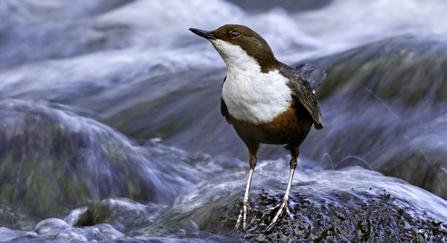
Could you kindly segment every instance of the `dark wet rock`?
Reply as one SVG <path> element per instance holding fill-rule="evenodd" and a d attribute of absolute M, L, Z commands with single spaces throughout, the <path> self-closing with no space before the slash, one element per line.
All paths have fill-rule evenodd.
<path fill-rule="evenodd" d="M 188 185 L 188 181 L 175 178 L 174 171 L 165 166 L 163 170 L 171 172 L 171 174 L 158 170 L 151 164 L 150 155 L 124 136 L 104 125 L 90 119 L 81 117 L 67 110 L 53 108 L 45 103 L 11 100 L 0 100 L 0 200 L 14 212 L 40 217 L 60 216 L 69 209 L 78 206 L 82 206 L 89 202 L 96 201 L 113 196 L 123 196 L 149 202 L 156 202 L 167 203 L 173 200 L 176 192 Z M 180 164 L 178 167 L 186 171 Z"/>
<path fill-rule="evenodd" d="M 259 195 L 255 200 L 260 204 L 251 215 L 244 238 L 252 242 L 275 242 L 304 241 L 323 242 L 327 241 L 344 242 L 365 242 L 371 240 L 381 242 L 438 242 L 447 240 L 447 223 L 432 216 L 427 216 L 425 212 L 419 210 L 406 201 L 396 198 L 384 190 L 358 191 L 354 189 L 347 191 L 339 191 L 335 190 L 323 194 L 295 193 L 290 199 L 292 213 L 294 217 L 293 221 L 285 214 L 271 231 L 266 231 L 267 226 L 273 217 L 275 212 L 266 214 L 261 211 L 279 203 L 281 199 L 280 195 L 272 195 L 266 192 Z M 238 217 L 239 207 L 230 209 L 232 220 L 227 220 L 229 228 L 235 223 L 234 217 Z"/>
<path fill-rule="evenodd" d="M 242 188 L 236 195 L 216 185 L 202 185 L 192 192 L 179 199 L 173 209 L 160 216 L 156 222 L 147 228 L 135 231 L 129 235 L 133 237 L 157 236 L 182 233 L 188 236 L 203 232 L 209 232 L 234 236 L 253 242 L 328 242 L 367 242 L 371 241 L 386 242 L 441 242 L 447 240 L 447 202 L 421 189 L 415 187 L 399 179 L 383 176 L 376 172 L 369 171 L 356 167 L 344 170 L 316 172 L 311 173 L 313 180 L 292 186 L 290 202 L 290 209 L 294 218 L 292 221 L 285 213 L 270 231 L 265 231 L 275 212 L 265 210 L 277 204 L 284 193 L 278 182 L 263 182 L 263 186 L 272 185 L 264 190 L 255 190 L 251 192 L 253 210 L 249 212 L 246 231 L 234 229 L 240 206 L 236 203 L 238 197 L 243 195 Z"/>

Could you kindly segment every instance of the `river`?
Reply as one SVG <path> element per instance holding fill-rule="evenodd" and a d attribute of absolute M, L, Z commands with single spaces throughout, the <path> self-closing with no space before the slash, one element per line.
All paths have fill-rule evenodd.
<path fill-rule="evenodd" d="M 323 0 L 294 3 L 287 1 L 250 1 L 196 0 L 192 1 L 170 0 L 161 1 L 137 0 L 61 1 L 4 0 L 0 2 L 0 199 L 0 242 L 93 242 L 368 242 L 447 242 L 447 24 L 447 1 L 398 0 L 388 1 Z M 325 126 L 323 130 L 312 130 L 300 149 L 300 156 L 291 192 L 290 205 L 293 220 L 284 214 L 272 231 L 264 230 L 273 214 L 264 210 L 279 201 L 287 184 L 289 154 L 280 146 L 263 146 L 259 154 L 250 195 L 254 210 L 249 211 L 248 230 L 234 230 L 235 223 L 248 174 L 248 152 L 242 141 L 220 113 L 220 89 L 226 73 L 225 64 L 210 43 L 190 32 L 189 27 L 212 30 L 228 22 L 247 25 L 265 38 L 279 60 L 292 66 L 307 62 L 327 71 L 327 76 L 317 92 Z"/>

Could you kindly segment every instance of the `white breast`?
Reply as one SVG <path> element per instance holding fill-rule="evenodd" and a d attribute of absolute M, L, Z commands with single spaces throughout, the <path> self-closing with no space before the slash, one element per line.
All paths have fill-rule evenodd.
<path fill-rule="evenodd" d="M 247 121 L 255 124 L 272 121 L 275 117 L 288 109 L 292 98 L 290 89 L 287 85 L 288 79 L 281 75 L 277 70 L 262 74 L 259 64 L 242 49 L 238 46 L 229 44 L 222 41 L 211 41 L 224 60 L 228 68 L 227 77 L 222 89 L 222 97 L 227 107 L 229 114 L 237 119 Z"/>

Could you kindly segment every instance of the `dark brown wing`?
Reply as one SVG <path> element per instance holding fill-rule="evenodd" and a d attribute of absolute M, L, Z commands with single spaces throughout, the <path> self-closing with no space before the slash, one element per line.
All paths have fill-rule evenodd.
<path fill-rule="evenodd" d="M 326 72 L 317 68 L 316 67 L 309 64 L 301 64 L 295 67 L 295 71 L 307 80 L 311 87 L 314 93 L 318 88 L 326 76 Z"/>
<path fill-rule="evenodd" d="M 287 65 L 283 64 L 280 68 L 280 72 L 289 79 L 288 85 L 291 89 L 293 98 L 300 102 L 303 106 L 309 113 L 312 117 L 314 121 L 314 125 L 316 129 L 321 129 L 324 127 L 321 113 L 318 100 L 313 91 L 309 83 L 305 77 Z"/>
<path fill-rule="evenodd" d="M 226 120 L 229 124 L 233 124 L 231 122 L 230 115 L 229 115 L 227 107 L 222 97 L 221 98 L 221 112 L 222 116 L 224 116 Z M 225 82 L 226 78 L 225 76 L 223 83 Z"/>

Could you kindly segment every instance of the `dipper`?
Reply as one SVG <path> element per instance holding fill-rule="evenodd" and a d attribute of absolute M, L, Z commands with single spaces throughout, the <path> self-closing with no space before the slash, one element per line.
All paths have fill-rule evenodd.
<path fill-rule="evenodd" d="M 188 29 L 198 35 L 209 40 L 223 59 L 227 67 L 227 74 L 223 83 L 221 95 L 221 113 L 234 128 L 239 136 L 248 148 L 250 169 L 242 206 L 236 225 L 236 230 L 240 225 L 242 219 L 245 230 L 247 209 L 250 209 L 249 198 L 249 191 L 255 166 L 257 162 L 257 153 L 261 144 L 286 144 L 285 148 L 290 152 L 291 156 L 288 183 L 285 194 L 280 203 L 271 209 L 279 208 L 266 230 L 270 230 L 284 210 L 291 216 L 288 207 L 288 198 L 299 153 L 299 148 L 309 132 L 313 123 L 316 129 L 323 129 L 322 118 L 318 101 L 314 93 L 325 77 L 326 73 L 307 64 L 300 65 L 295 69 L 278 61 L 275 57 L 268 43 L 258 34 L 244 25 L 226 24 L 213 31 L 206 31 L 192 28 Z"/>

